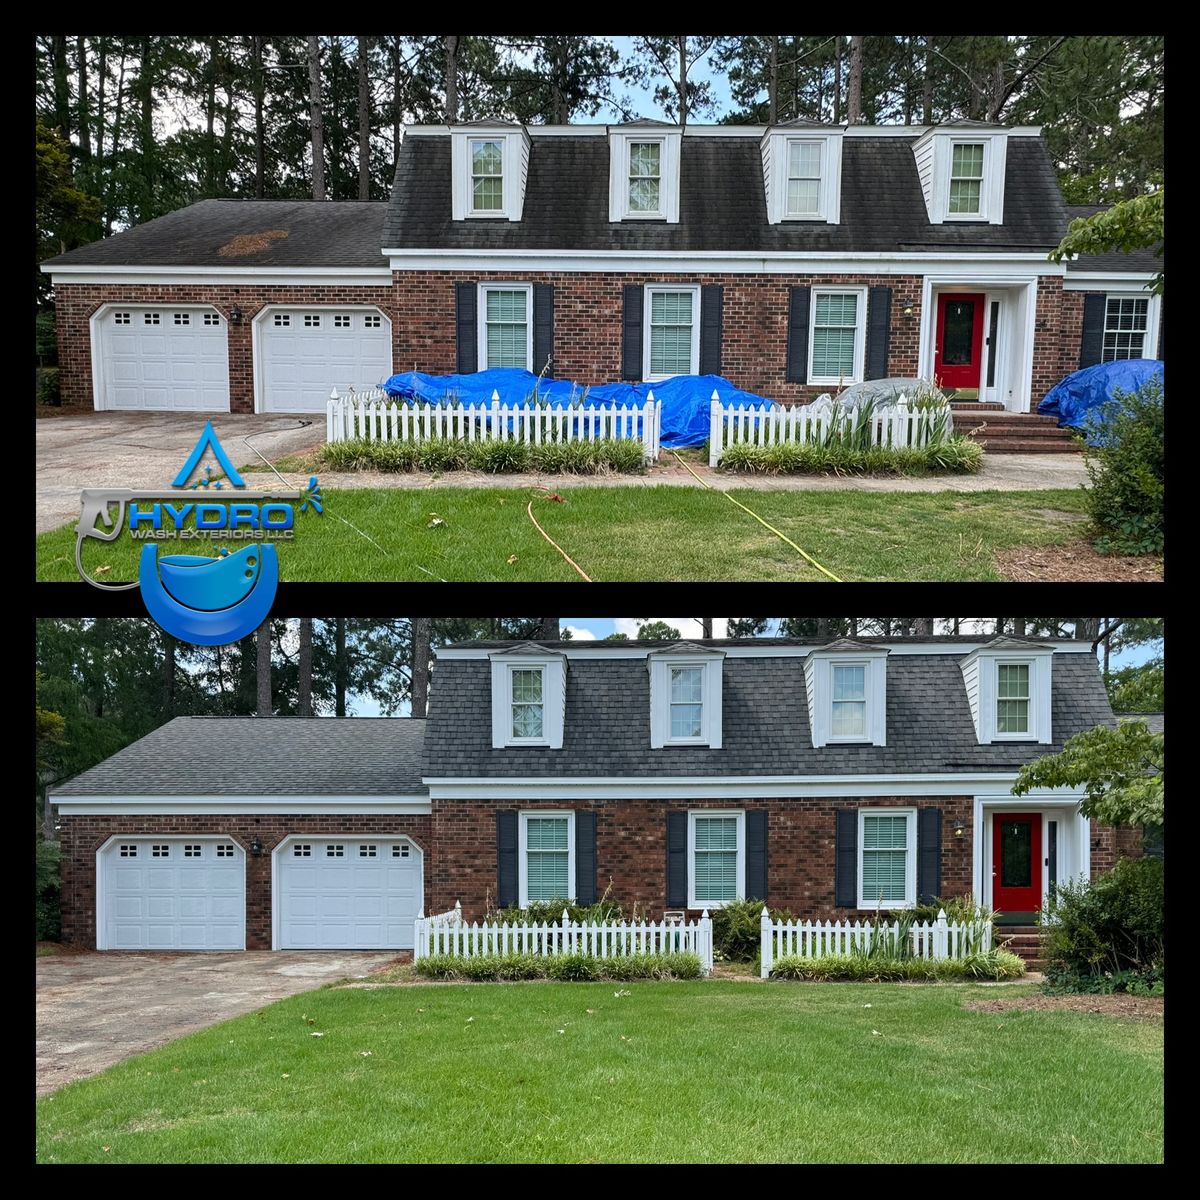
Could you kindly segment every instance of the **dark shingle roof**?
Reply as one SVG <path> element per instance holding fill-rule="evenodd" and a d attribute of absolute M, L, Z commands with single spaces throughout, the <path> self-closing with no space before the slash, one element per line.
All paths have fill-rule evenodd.
<path fill-rule="evenodd" d="M 700 251 L 908 251 L 956 249 L 1037 250 L 1055 247 L 1067 222 L 1052 163 L 1041 138 L 1021 136 L 1008 139 L 1004 225 L 956 222 L 933 226 L 928 219 L 909 137 L 846 137 L 843 148 L 841 224 L 768 224 L 759 141 L 749 137 L 685 137 L 681 150 L 680 222 L 608 222 L 609 147 L 607 138 L 592 136 L 533 137 L 531 144 L 525 202 L 521 221 L 451 221 L 450 135 L 414 135 L 403 140 L 383 237 L 387 248 L 511 250 L 536 249 Z"/>
<path fill-rule="evenodd" d="M 1165 713 L 1118 712 L 1114 714 L 1118 719 L 1129 720 L 1139 720 L 1145 723 L 1152 733 L 1164 733 Z"/>
<path fill-rule="evenodd" d="M 1080 271 L 1156 272 L 1162 269 L 1163 259 L 1150 248 L 1128 252 L 1116 252 L 1093 255 L 1083 255 L 1067 263 L 1068 273 Z M 1064 207 L 1068 218 L 1063 230 L 1065 235 L 1067 225 L 1076 218 L 1086 218 L 1108 209 L 1110 205 L 1069 205 Z"/>
<path fill-rule="evenodd" d="M 425 720 L 398 718 L 214 718 L 180 717 L 171 721 L 106 760 L 50 791 L 57 798 L 90 795 L 320 796 L 325 795 L 396 796 L 425 795 L 419 768 Z"/>
<path fill-rule="evenodd" d="M 386 260 L 381 256 L 383 223 L 387 205 L 382 202 L 351 202 L 204 200 L 113 236 L 89 244 L 49 260 L 46 265 L 354 267 L 387 268 Z M 240 236 L 251 240 L 242 247 L 229 245 Z"/>
<path fill-rule="evenodd" d="M 887 670 L 887 747 L 832 745 L 812 748 L 802 657 L 725 657 L 723 668 L 723 749 L 650 748 L 647 669 L 645 659 L 569 659 L 566 686 L 566 718 L 563 749 L 491 749 L 490 664 L 484 659 L 441 659 L 435 670 L 423 767 L 426 777 L 487 776 L 502 778 L 545 775 L 574 777 L 691 776 L 797 776 L 839 774 L 930 773 L 1010 770 L 1059 748 L 1072 735 L 1099 724 L 1112 725 L 1114 721 L 1095 658 L 1087 653 L 1056 653 L 1052 661 L 1052 719 L 1055 744 L 977 744 L 958 655 L 948 645 L 946 654 L 890 655 Z"/>

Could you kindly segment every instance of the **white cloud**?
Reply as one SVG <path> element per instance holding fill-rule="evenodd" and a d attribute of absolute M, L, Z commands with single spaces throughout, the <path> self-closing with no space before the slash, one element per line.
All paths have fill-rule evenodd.
<path fill-rule="evenodd" d="M 636 638 L 640 624 L 661 621 L 679 630 L 683 638 L 698 638 L 702 636 L 702 627 L 700 618 L 652 617 L 643 619 L 625 618 L 614 618 L 615 632 L 625 634 L 632 639 Z M 727 636 L 728 618 L 717 618 L 713 617 L 713 637 L 720 638 Z"/>
<path fill-rule="evenodd" d="M 597 640 L 596 635 L 593 631 L 583 627 L 574 625 L 564 625 L 564 630 L 568 631 L 572 640 L 577 641 Z"/>

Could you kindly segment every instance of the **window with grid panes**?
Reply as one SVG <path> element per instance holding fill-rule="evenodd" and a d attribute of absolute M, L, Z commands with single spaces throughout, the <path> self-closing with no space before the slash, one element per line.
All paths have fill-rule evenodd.
<path fill-rule="evenodd" d="M 703 667 L 688 666 L 670 668 L 670 737 L 683 739 L 700 738 L 702 731 L 703 705 Z"/>
<path fill-rule="evenodd" d="M 909 903 L 912 899 L 907 892 L 910 820 L 907 814 L 868 813 L 862 816 L 860 859 L 860 885 L 862 902 L 868 906 Z"/>
<path fill-rule="evenodd" d="M 855 293 L 824 293 L 819 291 L 814 293 L 815 314 L 814 318 L 812 356 L 812 377 L 824 379 L 847 379 L 853 377 L 855 369 L 855 356 L 860 296 Z"/>
<path fill-rule="evenodd" d="M 525 824 L 526 838 L 525 842 L 526 864 L 527 903 L 532 903 L 569 898 L 571 892 L 569 876 L 569 822 L 567 816 L 528 816 Z"/>
<path fill-rule="evenodd" d="M 652 377 L 667 377 L 694 373 L 692 356 L 695 295 L 692 291 L 669 292 L 656 290 L 650 296 L 650 373 Z"/>
<path fill-rule="evenodd" d="M 978 215 L 981 210 L 984 152 L 984 145 L 980 143 L 957 143 L 952 146 L 948 213 L 960 215 Z"/>
<path fill-rule="evenodd" d="M 727 902 L 738 899 L 738 819 L 734 816 L 714 816 L 696 815 L 693 820 L 693 865 L 694 899 L 698 904 Z"/>
<path fill-rule="evenodd" d="M 834 737 L 865 737 L 867 731 L 866 714 L 866 666 L 862 664 L 833 664 L 832 669 L 832 711 L 831 732 Z"/>
<path fill-rule="evenodd" d="M 820 206 L 821 144 L 816 142 L 790 141 L 788 145 L 786 216 L 813 216 L 818 214 Z"/>
<path fill-rule="evenodd" d="M 1028 664 L 998 663 L 997 668 L 997 732 L 1003 734 L 1028 733 L 1030 728 L 1030 668 Z"/>
<path fill-rule="evenodd" d="M 1102 361 L 1143 358 L 1148 324 L 1149 298 L 1109 296 L 1106 301 L 1102 354 Z"/>
<path fill-rule="evenodd" d="M 634 213 L 661 213 L 661 168 L 662 142 L 631 142 L 629 146 L 629 212 Z"/>
<path fill-rule="evenodd" d="M 503 207 L 503 153 L 501 143 L 494 141 L 473 141 L 471 145 L 472 210 L 476 212 L 502 211 Z"/>
<path fill-rule="evenodd" d="M 524 289 L 489 288 L 484 288 L 485 355 L 487 369 L 507 367 L 529 369 L 529 305 L 530 293 Z"/>
<path fill-rule="evenodd" d="M 511 673 L 512 719 L 512 737 L 540 739 L 544 734 L 544 672 L 537 668 L 513 668 Z"/>

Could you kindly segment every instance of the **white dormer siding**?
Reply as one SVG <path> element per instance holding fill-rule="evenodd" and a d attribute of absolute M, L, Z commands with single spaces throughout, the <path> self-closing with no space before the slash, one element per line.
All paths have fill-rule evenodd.
<path fill-rule="evenodd" d="M 650 731 L 651 748 L 693 746 L 719 749 L 722 744 L 722 674 L 724 652 L 685 642 L 662 651 L 651 652 L 647 657 L 649 677 L 651 726 Z"/>
<path fill-rule="evenodd" d="M 478 125 L 451 128 L 452 154 L 452 217 L 455 221 L 474 219 L 501 219 L 516 221 L 521 220 L 528 170 L 530 139 L 524 128 L 507 125 Z M 499 150 L 499 186 L 488 187 L 482 204 L 476 193 L 475 178 L 486 156 L 486 170 L 490 179 L 495 168 L 493 146 Z M 486 155 L 480 153 L 481 146 L 489 149 Z"/>
<path fill-rule="evenodd" d="M 855 744 L 886 745 L 886 663 L 888 648 L 842 639 L 811 652 L 804 660 L 805 683 L 813 748 L 834 744 Z"/>
<path fill-rule="evenodd" d="M 964 656 L 960 665 L 969 706 L 979 744 L 989 744 L 1008 741 L 1048 743 L 1053 742 L 1051 708 L 1053 647 L 1021 642 L 1014 639 L 998 638 Z"/>
<path fill-rule="evenodd" d="M 762 138 L 761 148 L 768 219 L 771 224 L 798 222 L 840 223 L 841 172 L 843 127 L 790 126 L 769 128 Z"/>
<path fill-rule="evenodd" d="M 930 222 L 937 224 L 963 221 L 1002 224 L 1004 220 L 1004 198 L 1007 146 L 1010 130 L 993 127 L 964 124 L 933 127 L 920 136 L 913 145 L 914 158 Z M 978 204 L 967 203 L 961 198 L 952 205 L 951 192 L 956 179 L 960 188 L 974 192 L 971 183 L 978 181 Z"/>
<path fill-rule="evenodd" d="M 515 747 L 540 747 L 562 749 L 564 729 L 566 657 L 532 643 L 489 654 L 491 671 L 492 746 L 496 749 Z"/>
<path fill-rule="evenodd" d="M 679 223 L 680 167 L 682 134 L 678 127 L 647 125 L 609 130 L 610 171 L 609 186 L 609 222 L 648 220 L 675 224 Z"/>

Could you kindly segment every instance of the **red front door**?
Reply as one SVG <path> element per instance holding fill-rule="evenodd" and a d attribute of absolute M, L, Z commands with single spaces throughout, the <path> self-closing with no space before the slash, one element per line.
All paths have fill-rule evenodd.
<path fill-rule="evenodd" d="M 986 297 L 982 294 L 943 294 L 938 295 L 935 361 L 935 375 L 940 385 L 946 388 L 967 389 L 979 389 L 981 376 L 984 311 Z"/>
<path fill-rule="evenodd" d="M 1040 910 L 1042 902 L 1042 815 L 1037 813 L 995 814 L 993 818 L 993 908 L 1002 913 L 1030 913 Z"/>

